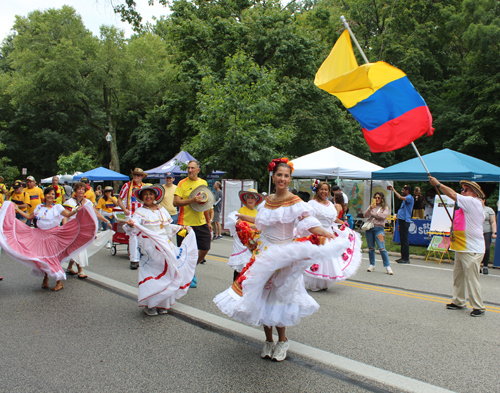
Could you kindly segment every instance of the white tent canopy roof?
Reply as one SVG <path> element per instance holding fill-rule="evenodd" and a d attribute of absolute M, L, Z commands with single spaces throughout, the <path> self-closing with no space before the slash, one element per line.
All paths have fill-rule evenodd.
<path fill-rule="evenodd" d="M 62 184 L 67 181 L 69 183 L 73 183 L 73 177 L 82 173 L 82 172 L 77 171 L 72 175 L 64 174 L 63 176 L 62 174 L 54 175 L 59 177 L 59 183 Z M 52 180 L 53 176 L 46 178 L 41 180 L 41 183 L 52 183 Z"/>
<path fill-rule="evenodd" d="M 292 160 L 295 169 L 292 176 L 298 178 L 331 178 L 352 179 L 371 179 L 371 173 L 384 168 L 366 161 L 333 146 L 321 150 Z"/>

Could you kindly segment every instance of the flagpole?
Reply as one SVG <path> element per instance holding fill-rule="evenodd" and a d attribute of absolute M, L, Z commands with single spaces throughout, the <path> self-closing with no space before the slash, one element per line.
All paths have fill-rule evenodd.
<path fill-rule="evenodd" d="M 362 56 L 366 64 L 370 63 L 369 62 L 352 31 L 348 23 L 343 15 L 341 14 L 340 19 L 343 24 L 348 31 L 352 39 L 356 45 Z M 420 154 L 416 146 L 412 140 L 411 144 L 413 148 L 421 162 L 425 170 L 430 178 L 431 175 Z M 440 199 L 451 222 L 453 222 L 453 220 L 445 205 L 437 186 L 434 186 L 436 192 Z"/>

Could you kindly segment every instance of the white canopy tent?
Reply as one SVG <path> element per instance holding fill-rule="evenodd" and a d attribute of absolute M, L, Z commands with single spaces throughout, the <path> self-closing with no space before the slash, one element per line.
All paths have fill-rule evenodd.
<path fill-rule="evenodd" d="M 292 160 L 294 168 L 294 172 L 292 176 L 298 178 L 327 178 L 350 179 L 361 179 L 370 180 L 372 171 L 377 171 L 383 168 L 355 156 L 333 146 L 321 150 Z"/>
<path fill-rule="evenodd" d="M 64 174 L 63 176 L 62 174 L 54 175 L 59 177 L 59 183 L 65 183 L 63 182 L 73 183 L 73 177 L 82 173 L 82 172 L 77 171 L 72 175 Z M 45 183 L 44 184 L 48 183 L 52 183 L 52 179 L 53 177 L 52 176 L 41 180 L 41 183 Z"/>

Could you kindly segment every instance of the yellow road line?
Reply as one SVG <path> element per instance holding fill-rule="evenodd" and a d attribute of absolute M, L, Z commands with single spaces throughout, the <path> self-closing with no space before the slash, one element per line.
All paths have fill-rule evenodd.
<path fill-rule="evenodd" d="M 408 291 L 382 287 L 380 286 L 370 284 L 358 283 L 350 281 L 345 281 L 337 284 L 347 286 L 360 289 L 364 289 L 373 291 L 411 298 L 446 304 L 450 302 L 450 298 L 444 298 L 436 296 L 417 293 Z M 217 256 L 207 255 L 207 258 L 213 260 L 227 263 L 228 258 L 220 257 Z M 500 313 L 500 307 L 490 306 L 486 306 L 486 309 L 491 312 Z"/>

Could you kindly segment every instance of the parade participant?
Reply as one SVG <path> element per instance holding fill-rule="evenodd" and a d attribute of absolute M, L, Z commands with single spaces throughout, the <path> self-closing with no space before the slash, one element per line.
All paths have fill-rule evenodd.
<path fill-rule="evenodd" d="M 215 194 L 214 192 L 215 202 L 213 208 L 214 208 L 213 227 L 214 228 L 213 233 L 213 240 L 222 239 L 221 223 L 222 205 L 222 200 L 223 194 L 221 188 L 221 184 L 218 180 L 214 184 Z"/>
<path fill-rule="evenodd" d="M 344 280 L 356 272 L 361 262 L 361 254 L 357 255 L 353 260 L 344 260 L 341 254 L 315 260 L 313 265 L 309 266 L 304 272 L 305 288 L 314 291 L 326 290 L 335 282 L 339 282 Z M 342 234 L 335 222 L 337 215 L 337 211 L 334 205 L 327 199 L 331 193 L 330 186 L 327 182 L 320 182 L 316 187 L 316 192 L 314 198 L 307 203 L 311 208 L 311 216 L 315 217 L 320 223 L 322 228 L 330 233 Z M 308 232 L 298 233 L 299 236 L 307 236 Z M 350 229 L 344 227 L 344 231 L 354 234 Z"/>
<path fill-rule="evenodd" d="M 29 214 L 22 212 L 16 205 L 16 211 L 23 216 L 29 221 L 33 221 L 37 222 L 37 227 L 41 230 L 48 230 L 59 226 L 64 217 L 68 218 L 76 214 L 79 210 L 67 211 L 61 204 L 55 204 L 55 190 L 51 187 L 44 188 L 44 196 L 45 202 L 37 205 L 33 212 Z M 51 290 L 57 291 L 63 288 L 62 280 L 66 280 L 66 277 L 60 263 L 56 260 L 49 260 L 47 265 L 39 265 L 40 269 L 44 272 L 45 276 L 42 284 L 42 288 L 48 288 L 49 276 L 53 278 L 57 281 L 56 286 Z"/>
<path fill-rule="evenodd" d="M 228 265 L 234 269 L 233 282 L 251 258 L 252 253 L 240 240 L 236 231 L 236 223 L 240 220 L 245 221 L 251 224 L 255 224 L 255 218 L 257 214 L 256 206 L 260 204 L 264 199 L 263 195 L 258 193 L 258 191 L 254 189 L 249 189 L 246 191 L 239 191 L 239 198 L 244 206 L 239 209 L 237 213 L 233 212 L 228 215 L 226 225 L 234 239 L 233 247 L 231 255 L 228 260 Z"/>
<path fill-rule="evenodd" d="M 391 186 L 391 190 L 394 191 L 395 196 L 399 199 L 403 201 L 399 209 L 397 214 L 398 224 L 398 228 L 400 236 L 401 252 L 401 258 L 395 261 L 398 263 L 405 264 L 410 264 L 409 255 L 409 229 L 411 221 L 411 217 L 414 203 L 414 198 L 410 195 L 411 189 L 409 186 L 405 185 L 402 189 L 400 194 Z"/>
<path fill-rule="evenodd" d="M 72 275 L 78 275 L 78 278 L 86 280 L 87 276 L 83 271 L 83 267 L 88 266 L 88 258 L 107 244 L 111 239 L 113 235 L 114 231 L 105 231 L 98 234 L 90 245 L 72 259 L 70 261 L 66 273 Z M 70 211 L 82 206 L 89 205 L 99 220 L 107 224 L 108 228 L 112 228 L 110 221 L 99 213 L 91 202 L 85 198 L 85 194 L 87 187 L 85 183 L 81 182 L 76 182 L 73 187 L 73 192 L 74 196 L 68 199 L 64 204 L 65 208 Z M 72 270 L 74 262 L 77 266 L 78 272 Z M 63 226 L 67 225 L 66 220 L 63 220 Z M 67 222 L 71 222 L 72 216 Z"/>
<path fill-rule="evenodd" d="M 483 226 L 484 216 L 482 204 L 480 199 L 485 197 L 481 187 L 475 182 L 464 180 L 460 182 L 462 188 L 459 194 L 449 187 L 442 184 L 435 178 L 429 175 L 430 183 L 451 199 L 455 201 L 460 209 L 454 211 L 450 249 L 455 251 L 455 261 L 453 271 L 453 283 L 454 291 L 452 302 L 446 305 L 447 309 L 455 310 L 466 309 L 466 301 L 465 290 L 467 286 L 469 301 L 473 308 L 470 316 L 479 317 L 485 314 L 485 307 L 482 300 L 481 287 L 479 280 L 479 268 L 485 252 L 485 246 L 483 234 Z"/>
<path fill-rule="evenodd" d="M 335 220 L 335 223 L 339 225 L 343 225 L 344 223 L 345 206 L 344 199 L 342 193 L 343 192 L 337 191 L 334 194 L 334 201 L 335 205 L 334 206 L 337 212 L 337 216 Z"/>
<path fill-rule="evenodd" d="M 155 316 L 159 314 L 166 314 L 168 309 L 181 297 L 186 293 L 193 277 L 198 258 L 198 253 L 194 231 L 187 228 L 188 233 L 180 247 L 175 247 L 170 238 L 186 226 L 172 224 L 172 220 L 166 209 L 158 205 L 163 197 L 163 187 L 145 186 L 135 191 L 135 197 L 142 205 L 135 212 L 124 228 L 129 233 L 134 232 L 138 237 L 138 244 L 141 251 L 141 258 L 139 270 L 138 299 L 139 306 L 144 308 L 144 312 L 149 316 Z"/>
<path fill-rule="evenodd" d="M 65 190 L 63 186 L 59 185 L 59 177 L 55 175 L 52 179 L 52 186 L 54 189 L 56 194 L 56 198 L 55 203 L 58 204 L 63 204 L 66 200 L 68 198 L 72 195 L 70 194 L 66 195 Z"/>
<path fill-rule="evenodd" d="M 27 187 L 25 190 L 28 195 L 29 193 L 30 201 L 30 205 L 27 210 L 27 214 L 30 215 L 32 214 L 37 206 L 41 204 L 44 197 L 44 193 L 40 188 L 36 186 L 36 182 L 34 176 L 28 176 L 26 179 Z M 26 222 L 29 227 L 33 224 L 36 229 L 37 225 L 37 218 L 29 219 Z"/>
<path fill-rule="evenodd" d="M 248 224 L 239 225 L 241 237 L 245 239 L 244 243 L 255 248 L 251 259 L 231 287 L 215 297 L 214 301 L 220 310 L 232 318 L 252 325 L 264 327 L 266 341 L 261 354 L 261 358 L 270 358 L 280 361 L 285 359 L 289 345 L 286 333 L 286 327 L 298 324 L 302 317 L 308 316 L 317 311 L 320 306 L 305 290 L 302 272 L 306 267 L 330 255 L 343 255 L 346 260 L 352 260 L 353 256 L 360 259 L 360 236 L 347 231 L 342 226 L 339 237 L 323 229 L 319 221 L 311 215 L 311 207 L 287 190 L 293 169 L 292 164 L 285 158 L 273 160 L 268 167 L 276 187 L 276 193 L 269 196 L 264 204 L 259 206 L 255 224 L 259 231 L 254 232 L 247 228 Z M 299 233 L 306 230 L 314 235 L 293 241 L 295 226 Z M 275 347 L 273 341 L 273 325 L 277 329 L 279 340 Z"/>
<path fill-rule="evenodd" d="M 28 193 L 24 191 L 23 181 L 17 179 L 12 187 L 13 190 L 10 196 L 9 200 L 13 202 L 18 206 L 19 210 L 26 213 L 30 205 L 30 197 Z M 16 212 L 16 218 L 22 221 L 22 222 L 26 222 L 26 219 L 20 214 Z"/>
<path fill-rule="evenodd" d="M 373 224 L 373 227 L 365 232 L 365 235 L 369 251 L 369 257 L 370 265 L 367 271 L 371 272 L 375 270 L 375 243 L 382 257 L 384 267 L 385 267 L 388 275 L 394 275 L 390 265 L 388 254 L 385 248 L 385 227 L 386 219 L 390 211 L 389 207 L 386 203 L 385 197 L 382 192 L 377 192 L 373 195 L 373 199 L 372 203 L 364 213 L 364 217 L 370 219 Z"/>
<path fill-rule="evenodd" d="M 211 236 L 212 228 L 208 210 L 201 212 L 192 209 L 191 204 L 201 202 L 204 198 L 200 195 L 190 198 L 189 197 L 192 191 L 199 186 L 207 186 L 207 182 L 199 177 L 200 167 L 196 160 L 189 161 L 187 169 L 188 173 L 188 177 L 180 181 L 174 194 L 174 206 L 179 207 L 178 225 L 183 225 L 190 226 L 195 231 L 199 255 L 197 264 L 202 262 L 210 249 L 211 243 Z M 183 242 L 183 237 L 177 236 L 177 244 L 179 245 Z M 193 280 L 196 285 L 197 281 L 194 276 Z"/>
<path fill-rule="evenodd" d="M 91 201 L 94 206 L 96 205 L 96 196 L 93 189 L 92 188 L 89 183 L 89 180 L 85 177 L 81 179 L 81 182 L 85 183 L 86 187 L 85 196 L 86 199 Z"/>
<path fill-rule="evenodd" d="M 174 178 L 173 173 L 169 172 L 165 174 L 165 183 L 162 187 L 164 191 L 164 197 L 161 202 L 161 206 L 165 208 L 169 213 L 172 219 L 173 224 L 177 224 L 178 214 L 177 208 L 173 205 L 174 199 L 174 194 L 177 188 L 177 186 L 173 184 Z"/>
<path fill-rule="evenodd" d="M 133 177 L 132 181 L 125 183 L 122 187 L 117 200 L 118 204 L 123 211 L 127 219 L 131 218 L 137 208 L 141 207 L 141 203 L 135 199 L 135 191 L 143 187 L 144 183 L 141 181 L 148 175 L 140 168 L 136 168 L 131 172 Z M 138 268 L 140 255 L 137 246 L 137 237 L 133 235 L 129 237 L 129 247 L 130 269 L 134 270 Z"/>

